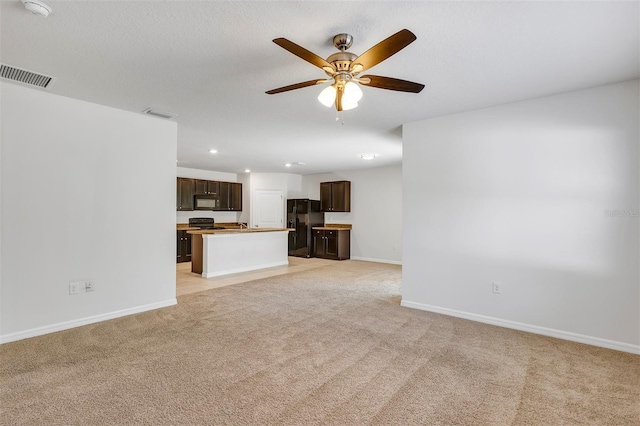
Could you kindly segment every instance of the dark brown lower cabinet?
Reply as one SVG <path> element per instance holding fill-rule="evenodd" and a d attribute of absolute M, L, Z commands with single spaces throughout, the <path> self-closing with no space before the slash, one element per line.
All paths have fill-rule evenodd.
<path fill-rule="evenodd" d="M 339 260 L 350 259 L 350 229 L 330 230 L 323 230 L 313 229 L 314 256 L 328 259 Z"/>
<path fill-rule="evenodd" d="M 186 262 L 190 262 L 192 259 L 192 236 L 184 230 L 177 230 L 177 263 Z"/>

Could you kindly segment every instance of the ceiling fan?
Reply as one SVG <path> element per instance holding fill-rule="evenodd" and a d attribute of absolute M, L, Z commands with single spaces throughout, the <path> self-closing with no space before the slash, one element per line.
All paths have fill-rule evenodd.
<path fill-rule="evenodd" d="M 324 70 L 329 78 L 312 80 L 290 85 L 267 91 L 267 95 L 280 93 L 333 81 L 331 85 L 324 89 L 318 97 L 319 101 L 328 107 L 335 104 L 337 111 L 341 111 L 355 108 L 363 93 L 356 83 L 366 86 L 404 92 L 419 93 L 425 85 L 395 78 L 372 75 L 358 76 L 362 72 L 369 69 L 398 52 L 417 39 L 410 30 L 403 29 L 377 44 L 359 56 L 347 51 L 352 44 L 354 38 L 349 34 L 344 33 L 336 35 L 333 39 L 334 46 L 340 51 L 329 56 L 326 60 L 304 48 L 284 38 L 276 38 L 273 42 L 306 61 Z"/>

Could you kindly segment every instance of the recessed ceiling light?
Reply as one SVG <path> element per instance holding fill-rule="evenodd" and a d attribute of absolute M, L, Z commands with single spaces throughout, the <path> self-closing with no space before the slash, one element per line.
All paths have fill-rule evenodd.
<path fill-rule="evenodd" d="M 209 153 L 213 154 L 217 154 L 219 152 L 215 149 L 211 149 L 210 148 Z"/>
<path fill-rule="evenodd" d="M 249 169 L 245 169 L 244 171 L 245 173 L 249 173 L 252 171 Z"/>
<path fill-rule="evenodd" d="M 290 163 L 285 163 L 284 166 L 286 167 L 290 167 L 293 165 Z"/>
<path fill-rule="evenodd" d="M 22 0 L 23 4 L 27 10 L 34 14 L 42 17 L 46 17 L 52 12 L 52 8 L 46 4 L 38 0 Z"/>
<path fill-rule="evenodd" d="M 376 158 L 377 154 L 373 153 L 364 153 L 360 155 L 360 159 L 361 158 L 365 160 L 371 160 Z"/>

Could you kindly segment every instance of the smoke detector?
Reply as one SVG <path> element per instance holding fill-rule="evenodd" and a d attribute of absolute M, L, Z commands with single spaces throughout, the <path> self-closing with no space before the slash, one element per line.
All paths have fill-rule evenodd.
<path fill-rule="evenodd" d="M 52 8 L 46 4 L 38 0 L 22 0 L 23 4 L 27 10 L 34 14 L 42 17 L 46 17 L 52 12 Z"/>

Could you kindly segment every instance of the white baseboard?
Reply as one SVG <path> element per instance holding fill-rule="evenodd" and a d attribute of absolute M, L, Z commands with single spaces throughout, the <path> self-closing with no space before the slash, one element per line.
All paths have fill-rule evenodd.
<path fill-rule="evenodd" d="M 11 342 L 42 335 L 60 331 L 77 327 L 121 317 L 157 309 L 175 305 L 178 303 L 176 298 L 164 301 L 135 307 L 79 319 L 31 329 L 4 335 L 0 335 L 0 344 Z"/>
<path fill-rule="evenodd" d="M 218 277 L 220 276 L 233 274 L 247 272 L 274 267 L 288 265 L 288 257 L 283 261 L 275 262 L 266 264 L 256 265 L 224 270 L 220 271 L 204 272 L 203 271 L 202 276 L 206 278 Z"/>
<path fill-rule="evenodd" d="M 565 331 L 532 325 L 481 315 L 435 306 L 403 300 L 401 300 L 401 306 L 426 311 L 442 314 L 503 327 L 557 338 L 591 345 L 636 354 L 640 354 L 640 345 L 636 345 L 589 336 Z"/>
<path fill-rule="evenodd" d="M 360 257 L 351 257 L 352 260 L 366 261 L 369 262 L 382 263 L 398 265 L 402 265 L 402 261 L 389 260 L 381 259 L 370 258 Z"/>

